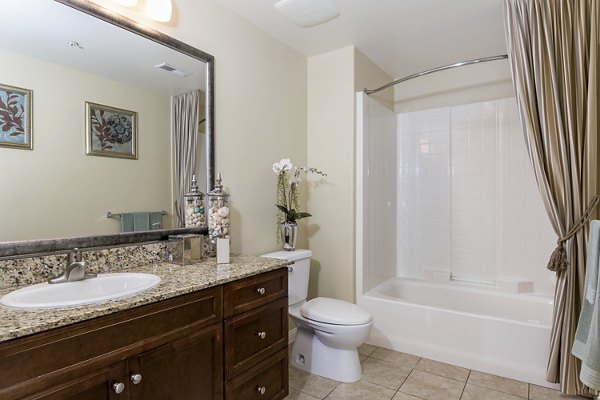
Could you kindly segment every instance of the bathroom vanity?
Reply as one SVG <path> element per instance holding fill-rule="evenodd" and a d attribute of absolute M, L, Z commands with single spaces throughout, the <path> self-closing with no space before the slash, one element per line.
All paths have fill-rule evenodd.
<path fill-rule="evenodd" d="M 165 263 L 133 268 L 134 272 L 153 273 L 161 277 L 161 283 L 149 290 L 130 297 L 69 309 L 23 310 L 0 308 L 0 398 L 4 400 L 19 399 L 95 400 L 100 399 L 162 400 L 207 399 L 282 399 L 288 395 L 288 376 L 287 261 L 241 256 L 232 258 L 231 264 L 218 266 L 213 258 L 194 265 L 182 266 Z"/>

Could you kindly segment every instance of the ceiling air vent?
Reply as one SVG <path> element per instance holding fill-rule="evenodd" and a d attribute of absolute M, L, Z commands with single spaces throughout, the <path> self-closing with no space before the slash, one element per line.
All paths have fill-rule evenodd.
<path fill-rule="evenodd" d="M 163 69 L 164 70 L 179 76 L 184 77 L 190 76 L 191 74 L 187 72 L 178 69 L 166 63 L 163 63 L 156 65 L 155 68 Z"/>

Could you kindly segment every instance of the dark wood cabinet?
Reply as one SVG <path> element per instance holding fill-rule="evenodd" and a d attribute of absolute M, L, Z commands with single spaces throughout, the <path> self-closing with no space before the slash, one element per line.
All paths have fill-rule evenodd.
<path fill-rule="evenodd" d="M 68 382 L 63 384 L 59 384 L 37 393 L 23 397 L 24 400 L 117 400 L 127 395 L 125 386 L 123 386 L 123 391 L 120 395 L 116 393 L 114 386 L 125 379 L 125 363 L 119 363 L 119 364 L 104 368 L 94 373 L 83 375 Z"/>
<path fill-rule="evenodd" d="M 287 269 L 283 269 L 229 284 L 224 287 L 225 298 L 224 311 L 226 318 L 224 324 L 225 348 L 225 400 L 279 400 L 288 396 L 288 324 Z"/>
<path fill-rule="evenodd" d="M 0 343 L 0 400 L 209 400 L 260 399 L 278 400 L 287 396 L 287 269 L 282 269 L 151 304 L 40 333 Z M 224 319 L 224 307 L 229 310 L 230 318 Z"/>
<path fill-rule="evenodd" d="M 128 361 L 129 400 L 206 400 L 221 399 L 223 383 L 222 376 L 222 363 L 221 328 L 219 324 L 177 340 L 166 344 L 145 353 Z"/>

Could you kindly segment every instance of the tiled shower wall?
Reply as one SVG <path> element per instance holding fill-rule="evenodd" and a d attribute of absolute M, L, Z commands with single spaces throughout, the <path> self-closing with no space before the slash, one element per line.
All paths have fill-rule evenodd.
<path fill-rule="evenodd" d="M 547 259 L 555 244 L 555 237 L 544 210 L 527 153 L 514 98 L 398 114 L 397 237 L 398 275 L 425 278 L 425 269 L 448 271 L 456 278 L 481 282 L 492 282 L 502 279 L 515 279 L 533 281 L 537 292 L 552 292 L 554 276 L 545 269 Z"/>

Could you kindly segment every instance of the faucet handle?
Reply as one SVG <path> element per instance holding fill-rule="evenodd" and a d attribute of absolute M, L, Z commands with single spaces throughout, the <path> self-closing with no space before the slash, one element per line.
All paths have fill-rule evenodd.
<path fill-rule="evenodd" d="M 81 251 L 77 248 L 72 249 L 67 255 L 67 265 L 70 265 L 76 262 L 78 262 L 82 261 L 82 255 Z"/>

